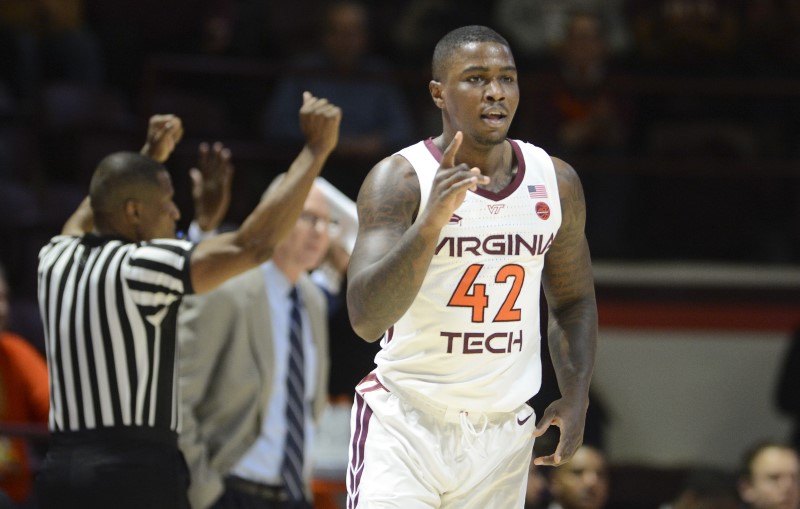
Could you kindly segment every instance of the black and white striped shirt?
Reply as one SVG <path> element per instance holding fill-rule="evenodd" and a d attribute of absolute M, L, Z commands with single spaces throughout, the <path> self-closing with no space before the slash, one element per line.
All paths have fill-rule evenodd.
<path fill-rule="evenodd" d="M 184 294 L 192 293 L 189 258 L 194 244 L 179 240 L 157 240 L 141 243 L 132 243 L 123 239 L 89 234 L 83 237 L 56 236 L 40 251 L 38 274 L 39 305 L 45 330 L 51 397 L 49 424 L 51 431 L 68 432 L 102 429 L 154 428 L 166 431 L 178 431 L 180 426 L 176 374 L 176 321 L 179 305 Z"/>

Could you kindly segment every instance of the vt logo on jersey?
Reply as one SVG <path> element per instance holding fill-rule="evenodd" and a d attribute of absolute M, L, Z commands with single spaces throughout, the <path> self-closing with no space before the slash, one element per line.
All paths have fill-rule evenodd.
<path fill-rule="evenodd" d="M 489 210 L 491 214 L 496 215 L 505 207 L 505 204 L 489 204 L 491 205 L 487 205 L 488 209 Z"/>

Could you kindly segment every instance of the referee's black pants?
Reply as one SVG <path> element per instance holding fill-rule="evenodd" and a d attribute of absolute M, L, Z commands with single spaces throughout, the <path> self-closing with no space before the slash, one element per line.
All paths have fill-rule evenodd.
<path fill-rule="evenodd" d="M 148 433 L 90 432 L 54 434 L 49 448 L 36 479 L 36 492 L 40 509 L 189 509 L 187 494 L 189 479 L 188 469 L 173 434 L 163 435 Z"/>

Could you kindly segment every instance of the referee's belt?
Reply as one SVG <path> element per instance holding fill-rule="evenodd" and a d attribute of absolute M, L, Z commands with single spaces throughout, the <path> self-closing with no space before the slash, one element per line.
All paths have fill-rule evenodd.
<path fill-rule="evenodd" d="M 287 492 L 283 486 L 268 485 L 246 479 L 236 476 L 227 476 L 225 480 L 226 489 L 229 489 L 254 497 L 267 501 L 280 502 L 287 501 L 289 497 Z"/>

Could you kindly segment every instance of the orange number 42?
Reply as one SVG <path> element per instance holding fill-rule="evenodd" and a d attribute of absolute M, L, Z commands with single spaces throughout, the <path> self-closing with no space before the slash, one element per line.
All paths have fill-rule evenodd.
<path fill-rule="evenodd" d="M 468 267 L 458 284 L 448 304 L 449 306 L 464 307 L 472 308 L 472 322 L 484 322 L 484 312 L 489 303 L 489 298 L 486 294 L 486 285 L 481 283 L 475 283 L 476 278 L 483 268 L 481 264 L 473 264 Z M 521 317 L 521 310 L 515 306 L 516 302 L 521 290 L 525 275 L 524 270 L 520 265 L 510 264 L 500 268 L 495 278 L 496 283 L 506 283 L 511 277 L 512 281 L 511 288 L 499 310 L 493 320 L 495 322 L 502 322 L 519 321 Z"/>

